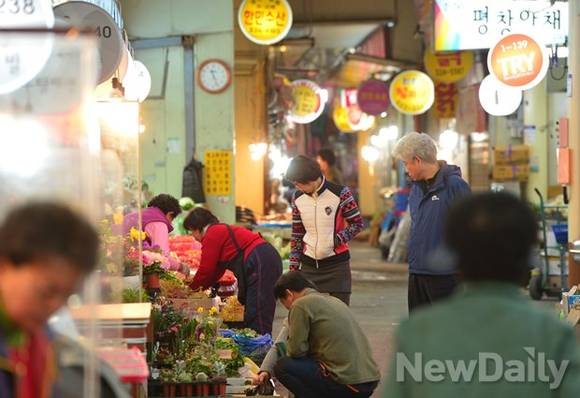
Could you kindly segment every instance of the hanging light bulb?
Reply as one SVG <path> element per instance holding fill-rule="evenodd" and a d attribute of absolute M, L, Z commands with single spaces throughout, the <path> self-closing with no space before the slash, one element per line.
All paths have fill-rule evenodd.
<path fill-rule="evenodd" d="M 380 154 L 379 150 L 375 147 L 370 145 L 366 145 L 361 148 L 361 155 L 364 160 L 370 163 L 373 163 L 379 159 Z"/>
<path fill-rule="evenodd" d="M 268 144 L 264 142 L 260 142 L 258 143 L 254 143 L 249 145 L 250 156 L 252 160 L 257 161 L 261 160 L 265 155 L 267 153 L 268 145 Z"/>
<path fill-rule="evenodd" d="M 439 141 L 440 146 L 444 149 L 447 150 L 452 150 L 456 148 L 458 144 L 459 140 L 459 136 L 457 132 L 450 130 L 445 130 L 444 132 L 440 134 Z"/>

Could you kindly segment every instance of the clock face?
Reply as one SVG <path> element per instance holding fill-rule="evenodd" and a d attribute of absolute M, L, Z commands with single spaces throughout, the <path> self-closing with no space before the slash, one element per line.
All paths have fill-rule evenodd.
<path fill-rule="evenodd" d="M 226 64 L 218 60 L 207 60 L 199 67 L 199 83 L 204 90 L 211 93 L 218 93 L 224 91 L 229 86 L 231 79 L 230 69 Z"/>

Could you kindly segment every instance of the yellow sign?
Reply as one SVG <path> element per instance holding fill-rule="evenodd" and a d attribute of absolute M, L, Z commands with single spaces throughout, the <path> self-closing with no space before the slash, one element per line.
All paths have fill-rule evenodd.
<path fill-rule="evenodd" d="M 348 108 L 340 106 L 335 106 L 333 113 L 333 120 L 337 128 L 342 132 L 353 132 L 349 119 Z"/>
<path fill-rule="evenodd" d="M 324 109 L 324 107 L 326 100 L 323 95 L 322 89 L 318 85 L 311 81 L 307 80 L 297 80 L 292 83 L 292 91 L 293 105 L 289 115 L 291 120 L 296 123 L 303 124 L 309 123 L 318 118 Z"/>
<path fill-rule="evenodd" d="M 292 25 L 292 9 L 286 0 L 244 0 L 239 9 L 238 16 L 238 20 L 241 31 L 252 42 L 263 45 L 269 45 L 280 41 L 287 35 Z"/>
<path fill-rule="evenodd" d="M 467 76 L 473 65 L 473 53 L 469 51 L 455 52 L 436 54 L 430 50 L 425 52 L 424 63 L 428 74 L 436 81 L 447 83 L 452 83 L 461 80 Z"/>
<path fill-rule="evenodd" d="M 205 191 L 207 195 L 222 196 L 226 196 L 230 195 L 231 189 L 231 167 L 232 151 L 219 150 L 221 151 L 206 151 L 205 156 Z"/>
<path fill-rule="evenodd" d="M 389 91 L 391 102 L 396 109 L 402 113 L 412 115 L 417 115 L 426 112 L 432 105 L 434 101 L 434 85 L 429 76 L 422 72 L 415 70 L 409 70 L 401 73 L 396 76 L 391 83 Z"/>

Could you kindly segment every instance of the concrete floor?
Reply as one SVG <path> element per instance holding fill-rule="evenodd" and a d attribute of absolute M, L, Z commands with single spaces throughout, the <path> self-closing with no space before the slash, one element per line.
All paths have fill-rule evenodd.
<path fill-rule="evenodd" d="M 392 345 L 391 341 L 393 333 L 400 320 L 407 317 L 407 265 L 386 264 L 381 258 L 379 250 L 371 247 L 365 243 L 354 242 L 351 246 L 351 263 L 353 282 L 353 290 L 351 298 L 351 308 L 370 341 L 375 359 L 383 374 L 392 353 Z M 276 312 L 276 317 L 274 325 L 274 336 L 276 336 L 283 320 L 287 315 L 287 311 L 279 305 Z M 373 397 L 380 397 L 383 386 L 379 386 Z"/>

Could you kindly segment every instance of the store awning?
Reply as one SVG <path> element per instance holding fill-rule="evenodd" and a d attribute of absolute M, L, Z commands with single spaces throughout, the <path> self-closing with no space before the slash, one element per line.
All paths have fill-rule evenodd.
<path fill-rule="evenodd" d="M 330 80 L 330 84 L 343 88 L 347 88 L 358 87 L 364 81 L 372 77 L 386 81 L 399 72 L 406 69 L 412 69 L 417 67 L 417 65 L 387 59 L 383 59 L 359 54 L 347 54 L 344 61 Z"/>

